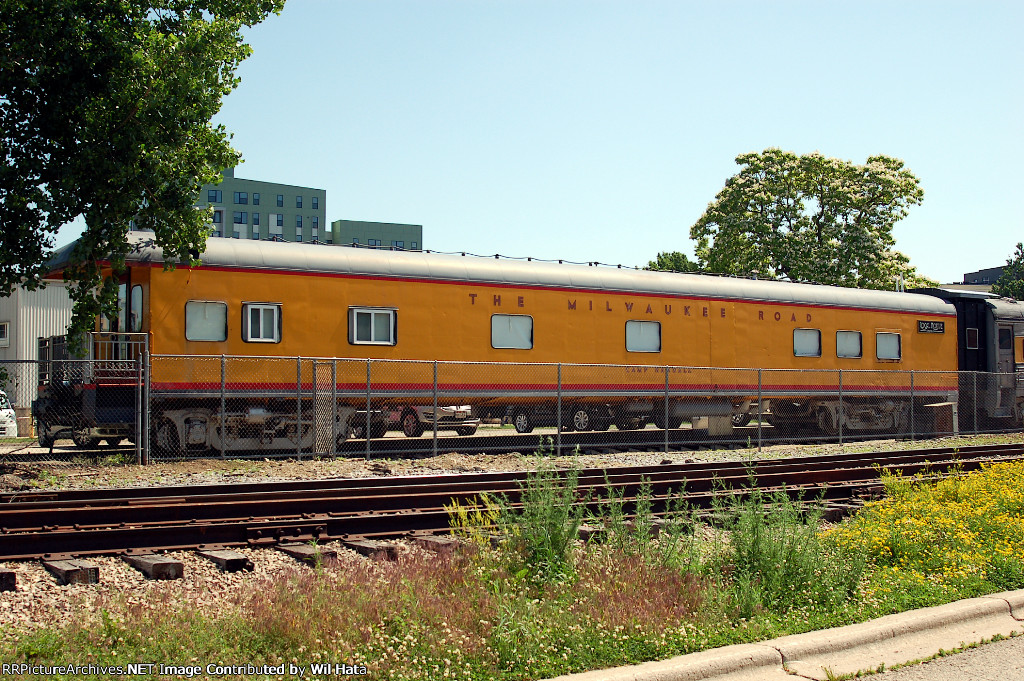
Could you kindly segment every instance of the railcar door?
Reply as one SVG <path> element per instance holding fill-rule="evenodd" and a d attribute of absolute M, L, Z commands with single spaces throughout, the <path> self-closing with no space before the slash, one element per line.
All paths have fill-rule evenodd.
<path fill-rule="evenodd" d="M 1014 330 L 1012 324 L 997 324 L 997 360 L 996 364 L 998 392 L 997 416 L 1012 416 L 1016 398 L 1016 382 L 1014 348 Z"/>

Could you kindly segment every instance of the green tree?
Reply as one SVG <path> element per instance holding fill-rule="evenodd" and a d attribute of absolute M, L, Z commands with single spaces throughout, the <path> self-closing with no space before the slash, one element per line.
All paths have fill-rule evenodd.
<path fill-rule="evenodd" d="M 210 212 L 194 208 L 201 184 L 216 181 L 220 170 L 235 165 L 241 156 L 231 148 L 226 129 L 210 124 L 224 96 L 237 86 L 236 68 L 251 50 L 242 40 L 241 30 L 281 11 L 284 0 L 0 0 L 0 149 L 4 162 L 0 174 L 0 295 L 9 295 L 15 286 L 39 288 L 60 227 L 82 216 L 86 228 L 65 275 L 74 304 L 73 333 L 89 330 L 98 312 L 111 313 L 116 299 L 116 282 L 101 280 L 101 262 L 123 271 L 129 225 L 152 230 L 168 261 L 190 263 L 204 250 Z"/>
<path fill-rule="evenodd" d="M 657 271 L 676 272 L 698 272 L 700 269 L 699 264 L 692 261 L 682 252 L 675 251 L 671 252 L 659 252 L 654 261 L 649 261 L 645 269 Z"/>
<path fill-rule="evenodd" d="M 697 241 L 696 254 L 702 269 L 713 272 L 774 277 L 851 287 L 892 289 L 901 281 L 909 285 L 928 285 L 934 283 L 918 275 L 906 256 L 894 249 L 893 226 L 924 198 L 918 179 L 899 160 L 885 156 L 871 156 L 863 166 L 813 153 L 803 156 L 773 148 L 737 156 L 741 171 L 731 177 L 689 233 Z"/>
<path fill-rule="evenodd" d="M 1001 275 L 992 288 L 992 292 L 998 295 L 1024 301 L 1024 243 L 1019 242 L 1012 257 L 1008 259 Z"/>

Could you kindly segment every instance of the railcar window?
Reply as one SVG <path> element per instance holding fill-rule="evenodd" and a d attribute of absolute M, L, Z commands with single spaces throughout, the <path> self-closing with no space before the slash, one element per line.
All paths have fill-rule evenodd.
<path fill-rule="evenodd" d="M 493 348 L 500 349 L 533 349 L 533 317 L 526 315 L 506 315 L 496 314 L 491 316 L 491 343 Z"/>
<path fill-rule="evenodd" d="M 819 329 L 794 329 L 793 340 L 794 355 L 800 357 L 821 357 L 821 333 Z"/>
<path fill-rule="evenodd" d="M 143 294 L 141 285 L 134 285 L 131 290 L 130 301 L 129 326 L 128 332 L 142 332 L 143 307 Z"/>
<path fill-rule="evenodd" d="M 998 337 L 999 349 L 1004 350 L 1008 350 L 1012 349 L 1012 330 L 1008 328 L 1000 328 L 998 331 Z"/>
<path fill-rule="evenodd" d="M 973 350 L 979 349 L 979 328 L 966 328 L 966 349 Z"/>
<path fill-rule="evenodd" d="M 357 344 L 395 345 L 397 341 L 397 310 L 388 308 L 350 308 L 349 323 L 349 343 Z"/>
<path fill-rule="evenodd" d="M 248 342 L 279 343 L 281 339 L 281 305 L 269 303 L 243 303 L 243 341 Z"/>
<path fill-rule="evenodd" d="M 0 322 L 0 347 L 9 347 L 10 342 L 9 329 L 9 322 Z"/>
<path fill-rule="evenodd" d="M 645 321 L 631 320 L 626 322 L 625 330 L 626 338 L 626 350 L 630 352 L 652 352 L 656 353 L 661 351 L 661 323 L 654 321 Z"/>
<path fill-rule="evenodd" d="M 862 334 L 858 331 L 838 331 L 836 335 L 836 347 L 837 357 L 842 358 L 862 358 Z"/>
<path fill-rule="evenodd" d="M 900 333 L 882 332 L 876 333 L 876 358 L 880 360 L 901 360 L 901 337 Z"/>
<path fill-rule="evenodd" d="M 225 341 L 227 337 L 227 304 L 222 302 L 194 301 L 187 301 L 185 308 L 185 332 L 186 340 L 193 341 Z"/>

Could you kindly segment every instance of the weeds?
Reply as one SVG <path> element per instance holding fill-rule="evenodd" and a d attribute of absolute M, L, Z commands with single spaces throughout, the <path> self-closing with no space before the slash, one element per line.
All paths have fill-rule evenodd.
<path fill-rule="evenodd" d="M 849 623 L 910 606 L 1024 586 L 1019 549 L 1024 539 L 1024 463 L 997 465 L 977 474 L 935 484 L 912 479 L 885 481 L 894 495 L 822 534 L 818 515 L 784 493 L 767 494 L 752 488 L 746 497 L 711 509 L 727 521 L 718 529 L 694 522 L 694 513 L 675 498 L 655 498 L 648 486 L 595 499 L 579 492 L 577 475 L 545 470 L 529 479 L 516 502 L 487 498 L 450 506 L 453 529 L 469 540 L 451 556 L 403 555 L 396 563 L 352 559 L 325 563 L 315 570 L 300 567 L 268 577 L 240 595 L 198 608 L 184 606 L 172 590 L 161 590 L 143 601 L 114 595 L 80 608 L 63 630 L 46 629 L 21 636 L 14 646 L 0 650 L 0 662 L 55 663 L 72 659 L 107 665 L 139 660 L 167 663 L 254 662 L 264 664 L 329 662 L 368 665 L 372 679 L 524 680 L 663 658 L 697 650 Z M 583 544 L 574 537 L 582 520 L 606 525 L 605 541 Z M 492 547 L 492 530 L 502 530 L 509 540 Z M 655 512 L 668 520 L 654 537 Z M 586 517 L 583 502 L 599 515 Z"/>

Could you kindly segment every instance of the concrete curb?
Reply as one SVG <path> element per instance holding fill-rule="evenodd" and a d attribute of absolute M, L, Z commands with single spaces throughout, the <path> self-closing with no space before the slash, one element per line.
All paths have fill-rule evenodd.
<path fill-rule="evenodd" d="M 995 594 L 883 617 L 860 624 L 788 636 L 755 644 L 740 644 L 638 665 L 562 676 L 552 681 L 743 681 L 803 678 L 825 680 L 829 677 L 903 664 L 1000 635 L 1024 633 L 1024 590 Z"/>

